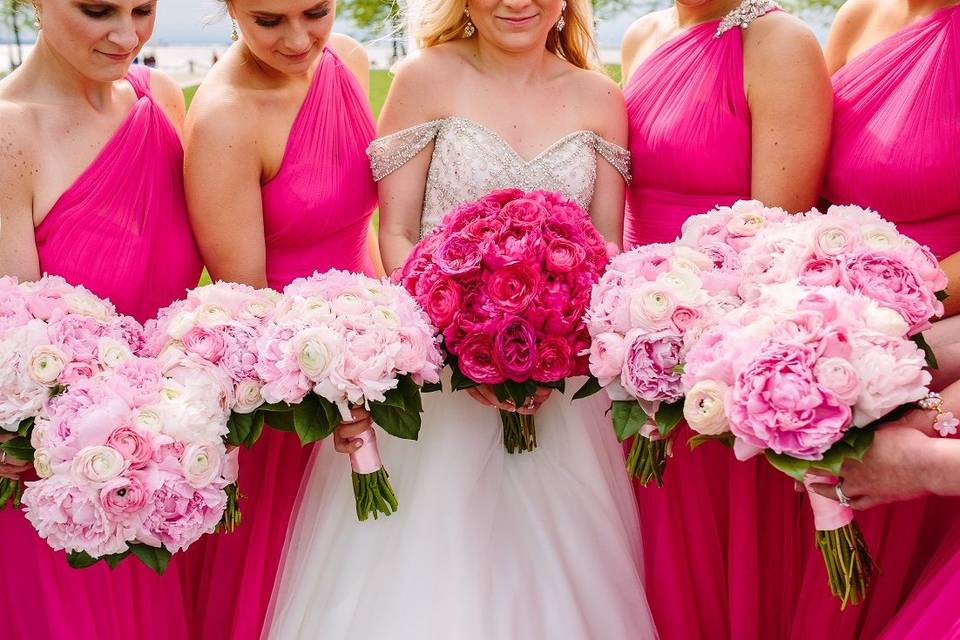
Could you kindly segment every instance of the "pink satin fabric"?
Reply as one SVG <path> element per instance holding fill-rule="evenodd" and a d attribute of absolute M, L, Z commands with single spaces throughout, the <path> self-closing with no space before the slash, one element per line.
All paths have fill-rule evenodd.
<path fill-rule="evenodd" d="M 838 482 L 836 477 L 813 474 L 808 474 L 804 480 L 813 515 L 814 524 L 817 531 L 833 531 L 849 525 L 854 519 L 853 509 L 843 506 L 836 500 L 822 496 L 811 488 L 811 484 L 826 484 L 835 487 Z"/>
<path fill-rule="evenodd" d="M 661 638 L 668 640 L 766 639 L 779 637 L 791 621 L 803 562 L 814 544 L 814 531 L 800 528 L 801 515 L 810 508 L 794 490 L 792 481 L 761 458 L 739 463 L 724 446 L 711 442 L 691 453 L 685 443 L 691 432 L 682 426 L 666 471 L 664 488 L 636 486 L 643 536 L 648 597 Z M 738 27 L 715 39 L 716 21 L 694 27 L 661 46 L 635 73 L 626 89 L 634 181 L 628 191 L 624 247 L 674 240 L 687 216 L 751 197 L 751 129 L 749 108 L 744 91 L 742 35 Z"/>
<path fill-rule="evenodd" d="M 362 475 L 366 475 L 374 473 L 383 467 L 377 444 L 376 435 L 374 429 L 367 429 L 354 439 L 359 440 L 362 444 L 361 448 L 350 455 L 350 459 L 352 470 L 357 473 Z"/>
<path fill-rule="evenodd" d="M 376 192 L 365 150 L 374 137 L 375 128 L 367 100 L 354 76 L 329 48 L 324 53 L 290 133 L 279 173 L 262 188 L 268 283 L 277 290 L 297 278 L 335 268 L 370 274 L 372 269 L 366 245 L 370 218 L 376 203 Z M 269 604 L 291 515 L 313 448 L 301 446 L 295 434 L 267 429 L 253 450 L 241 450 L 239 483 L 243 524 L 235 533 L 209 541 L 197 609 L 199 621 L 196 635 L 205 639 L 258 639 Z"/>
<path fill-rule="evenodd" d="M 960 5 L 941 9 L 895 34 L 853 59 L 834 76 L 835 102 L 834 137 L 825 195 L 831 202 L 870 206 L 898 224 L 900 230 L 932 248 L 941 257 L 960 251 Z M 960 550 L 956 536 L 960 528 L 960 499 L 931 498 L 898 503 L 857 514 L 857 520 L 880 570 L 865 603 L 841 613 L 827 587 L 825 570 L 812 556 L 805 570 L 803 598 L 798 603 L 791 638 L 829 637 L 840 640 L 877 638 L 888 624 L 887 638 L 944 638 L 960 636 L 941 633 L 956 627 L 957 604 L 960 600 L 960 574 L 954 571 L 952 580 L 944 574 L 945 568 L 960 563 L 950 554 Z M 939 609 L 933 608 L 929 599 L 932 584 L 948 591 L 939 598 Z"/>
<path fill-rule="evenodd" d="M 35 231 L 41 271 L 55 274 L 111 299 L 120 311 L 143 321 L 196 285 L 201 271 L 200 259 L 189 225 L 182 183 L 182 149 L 178 134 L 151 96 L 149 69 L 133 66 L 127 78 L 139 97 L 133 109 L 91 164 L 63 194 Z M 4 552 L 0 582 L 0 624 L 4 637 L 55 640 L 81 638 L 163 640 L 188 637 L 190 617 L 181 582 L 190 583 L 189 566 L 177 555 L 162 578 L 132 558 L 111 571 L 104 563 L 78 571 L 68 566 L 64 552 L 53 552 L 18 511 L 0 510 L 0 528 Z"/>

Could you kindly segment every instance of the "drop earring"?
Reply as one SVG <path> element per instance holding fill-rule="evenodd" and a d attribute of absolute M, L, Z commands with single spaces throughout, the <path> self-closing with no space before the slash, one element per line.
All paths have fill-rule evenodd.
<path fill-rule="evenodd" d="M 465 7 L 464 14 L 467 18 L 467 22 L 463 30 L 463 34 L 465 38 L 470 38 L 476 33 L 476 29 L 470 18 L 469 9 Z"/>
<path fill-rule="evenodd" d="M 235 42 L 239 40 L 239 35 L 238 28 L 237 24 L 235 20 L 231 20 L 232 24 L 231 40 Z"/>
<path fill-rule="evenodd" d="M 561 7 L 561 15 L 556 25 L 557 31 L 562 32 L 566 25 L 565 18 L 564 14 L 567 8 L 567 4 L 566 0 L 564 0 Z"/>

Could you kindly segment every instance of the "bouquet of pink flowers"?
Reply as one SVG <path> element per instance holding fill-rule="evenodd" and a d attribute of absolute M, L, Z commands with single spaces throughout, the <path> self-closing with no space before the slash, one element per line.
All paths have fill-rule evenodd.
<path fill-rule="evenodd" d="M 635 437 L 627 461 L 627 470 L 645 486 L 652 477 L 661 486 L 673 432 L 682 418 L 683 392 L 681 380 L 687 352 L 698 339 L 704 328 L 741 303 L 737 295 L 739 280 L 734 253 L 720 257 L 708 255 L 692 248 L 675 243 L 642 246 L 613 258 L 606 272 L 594 289 L 586 323 L 592 337 L 590 352 L 590 371 L 597 382 L 577 395 L 581 397 L 604 387 L 612 401 L 612 422 L 620 441 Z"/>
<path fill-rule="evenodd" d="M 395 437 L 417 439 L 421 423 L 421 386 L 439 381 L 442 357 L 430 321 L 409 294 L 400 287 L 358 274 L 334 270 L 294 281 L 284 289 L 283 298 L 259 340 L 257 371 L 264 383 L 260 393 L 273 410 L 291 410 L 294 429 L 304 444 L 329 436 L 342 420 L 351 420 L 351 407 L 366 406 L 376 424 Z M 364 445 L 351 456 L 358 519 L 395 512 L 398 504 L 377 450 L 375 432 L 371 429 L 359 436 Z"/>
<path fill-rule="evenodd" d="M 264 426 L 264 411 L 258 411 L 264 403 L 261 393 L 262 382 L 257 371 L 257 343 L 280 298 L 280 294 L 269 289 L 257 290 L 245 285 L 219 282 L 191 290 L 186 298 L 159 311 L 156 319 L 148 321 L 145 327 L 146 341 L 144 354 L 160 358 L 164 368 L 186 365 L 205 369 L 211 377 L 221 382 L 230 412 L 228 445 L 251 447 L 259 437 Z"/>
<path fill-rule="evenodd" d="M 607 245 L 591 223 L 589 215 L 573 202 L 558 194 L 540 191 L 528 193 L 513 189 L 494 192 L 479 200 L 461 205 L 447 214 L 441 225 L 424 238 L 395 277 L 413 294 L 442 334 L 447 360 L 453 370 L 453 389 L 463 389 L 482 384 L 491 384 L 498 397 L 522 407 L 532 400 L 538 386 L 563 390 L 565 378 L 588 373 L 585 353 L 591 342 L 582 318 L 589 304 L 590 291 L 608 263 Z M 505 447 L 509 452 L 530 451 L 537 446 L 533 416 L 501 411 Z"/>
<path fill-rule="evenodd" d="M 66 550 L 71 567 L 83 568 L 103 559 L 112 567 L 131 554 L 162 574 L 172 553 L 185 550 L 202 535 L 214 532 L 223 521 L 230 502 L 235 501 L 236 493 L 229 490 L 236 478 L 236 457 L 227 455 L 224 440 L 228 412 L 219 385 L 203 369 L 181 366 L 164 376 L 160 363 L 153 359 L 132 357 L 94 376 L 74 383 L 64 392 L 51 399 L 37 419 L 31 438 L 35 470 L 40 480 L 28 483 L 22 501 L 27 519 L 54 550 Z"/>
<path fill-rule="evenodd" d="M 110 302 L 99 298 L 83 287 L 70 285 L 60 277 L 46 276 L 39 281 L 19 283 L 11 277 L 0 278 L 0 433 L 7 432 L 16 436 L 0 445 L 7 456 L 24 461 L 32 461 L 30 434 L 34 421 L 50 398 L 75 383 L 116 367 L 133 356 L 142 347 L 142 328 L 134 319 L 118 314 Z M 11 502 L 17 507 L 22 489 L 21 483 L 0 478 L 0 508 Z"/>
<path fill-rule="evenodd" d="M 908 336 L 913 326 L 897 312 L 860 293 L 833 286 L 807 286 L 794 282 L 759 286 L 753 300 L 726 314 L 690 348 L 682 381 L 686 396 L 683 413 L 690 427 L 706 437 L 733 437 L 736 456 L 742 459 L 761 453 L 776 467 L 799 481 L 829 482 L 847 458 L 860 459 L 871 442 L 874 423 L 904 405 L 924 399 L 930 379 L 924 353 Z M 817 526 L 817 543 L 824 555 L 833 592 L 846 602 L 858 603 L 863 597 L 873 568 L 866 545 L 849 508 L 812 494 Z"/>

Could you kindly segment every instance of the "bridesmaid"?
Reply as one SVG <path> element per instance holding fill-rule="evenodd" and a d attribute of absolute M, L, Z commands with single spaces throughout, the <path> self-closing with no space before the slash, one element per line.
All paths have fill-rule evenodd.
<path fill-rule="evenodd" d="M 898 224 L 900 230 L 928 246 L 942 260 L 950 278 L 947 314 L 958 312 L 960 275 L 957 254 L 960 250 L 960 5 L 956 1 L 852 0 L 839 10 L 826 50 L 835 90 L 834 135 L 824 192 L 827 201 L 871 207 Z M 956 498 L 910 498 L 929 494 L 931 489 L 914 486 L 924 478 L 903 468 L 913 456 L 885 457 L 883 453 L 909 444 L 918 435 L 894 428 L 881 429 L 863 465 L 849 464 L 841 470 L 845 491 L 861 509 L 895 499 L 900 501 L 858 514 L 858 520 L 881 570 L 864 605 L 840 613 L 822 583 L 824 570 L 811 561 L 805 574 L 804 597 L 799 603 L 792 637 L 876 638 L 909 596 L 914 611 L 921 605 L 915 593 L 928 574 L 942 569 L 946 547 L 956 551 L 955 536 L 960 527 L 960 501 Z M 946 320 L 931 330 L 931 343 L 938 347 L 942 334 L 955 333 Z M 909 634 L 890 637 L 948 637 L 940 634 Z M 947 596 L 960 597 L 960 584 L 953 583 Z"/>
<path fill-rule="evenodd" d="M 265 3 L 248 0 L 230 0 L 225 4 L 234 22 L 236 43 L 216 65 L 198 91 L 187 120 L 185 174 L 190 211 L 200 248 L 213 278 L 281 289 L 293 279 L 334 268 L 373 274 L 374 269 L 368 249 L 368 229 L 377 194 L 365 152 L 376 131 L 367 101 L 368 63 L 364 49 L 347 37 L 332 34 L 335 0 L 288 0 Z M 197 636 L 205 638 L 258 638 L 268 606 L 290 518 L 312 449 L 302 447 L 295 435 L 267 429 L 255 449 L 240 452 L 243 525 L 233 535 L 207 540 L 204 574 L 199 584 Z"/>
<path fill-rule="evenodd" d="M 161 73 L 129 65 L 153 32 L 156 1 L 122 0 L 94 4 L 41 0 L 36 7 L 41 27 L 37 44 L 21 67 L 0 83 L 0 273 L 32 281 L 44 273 L 56 274 L 112 300 L 120 311 L 144 321 L 196 284 L 202 268 L 191 232 L 183 192 L 180 130 L 184 113 L 183 95 L 175 83 Z M 4 556 L 0 582 L 0 616 L 6 637 L 45 640 L 64 638 L 138 638 L 162 640 L 188 637 L 189 623 L 180 583 L 182 560 L 175 556 L 163 578 L 136 562 L 126 561 L 111 572 L 103 562 L 85 570 L 69 569 L 64 554 L 51 550 L 18 511 L 0 511 Z"/>
<path fill-rule="evenodd" d="M 624 246 L 673 241 L 688 216 L 743 199 L 756 199 L 794 212 L 811 208 L 818 200 L 829 143 L 831 100 L 829 77 L 818 42 L 807 27 L 766 0 L 678 0 L 672 8 L 645 16 L 629 28 L 622 46 L 634 181 L 627 193 Z M 679 433 L 663 486 L 636 487 L 644 539 L 645 563 L 650 604 L 662 638 L 684 640 L 703 638 L 776 638 L 791 620 L 803 560 L 813 545 L 812 534 L 796 526 L 805 506 L 788 478 L 760 460 L 740 463 L 720 445 L 706 445 L 692 454 L 684 444 L 689 432 Z"/>

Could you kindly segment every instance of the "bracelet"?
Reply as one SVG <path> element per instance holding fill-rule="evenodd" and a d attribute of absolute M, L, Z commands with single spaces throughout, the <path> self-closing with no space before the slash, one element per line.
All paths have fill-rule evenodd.
<path fill-rule="evenodd" d="M 931 392 L 924 398 L 917 402 L 922 409 L 936 411 L 936 415 L 934 419 L 933 428 L 939 433 L 941 437 L 947 437 L 956 434 L 960 425 L 960 419 L 956 418 L 952 412 L 943 410 L 943 398 L 939 393 Z"/>

